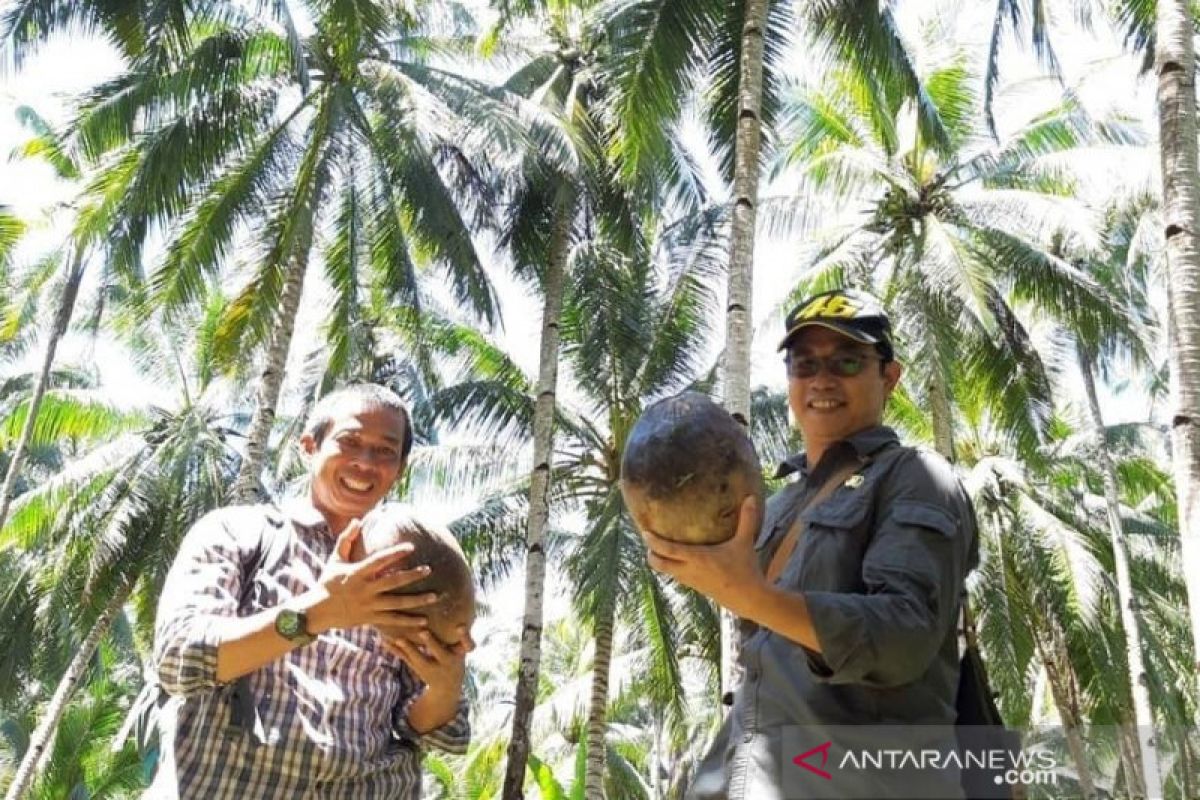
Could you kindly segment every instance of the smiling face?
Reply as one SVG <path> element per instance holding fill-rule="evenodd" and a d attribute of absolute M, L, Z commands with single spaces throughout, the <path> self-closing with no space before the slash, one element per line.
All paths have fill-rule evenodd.
<path fill-rule="evenodd" d="M 397 411 L 384 407 L 351 400 L 331 416 L 332 420 L 320 441 L 307 432 L 301 439 L 301 448 L 310 457 L 311 483 L 311 500 L 315 508 L 322 513 L 334 534 L 339 533 L 351 519 L 363 517 L 385 496 L 403 473 L 405 462 L 402 450 L 406 421 Z"/>
<path fill-rule="evenodd" d="M 802 329 L 790 343 L 790 357 L 825 359 L 837 356 L 862 356 L 867 362 L 859 374 L 848 377 L 838 377 L 825 364 L 811 377 L 789 376 L 789 403 L 794 417 L 803 434 L 811 458 L 815 451 L 817 460 L 827 447 L 860 431 L 880 424 L 887 399 L 899 380 L 902 367 L 894 361 L 884 364 L 881 370 L 878 352 L 870 345 L 859 343 L 833 330 L 815 325 Z"/>

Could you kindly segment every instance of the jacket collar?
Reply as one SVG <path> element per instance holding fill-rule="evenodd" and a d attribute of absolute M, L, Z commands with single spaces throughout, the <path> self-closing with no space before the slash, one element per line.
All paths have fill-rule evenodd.
<path fill-rule="evenodd" d="M 861 460 L 867 460 L 879 450 L 886 446 L 899 441 L 898 436 L 892 428 L 882 425 L 877 425 L 862 430 L 836 443 L 831 447 L 831 451 L 843 451 L 847 449 Z M 806 452 L 800 451 L 784 460 L 778 467 L 774 475 L 777 480 L 797 472 L 807 480 L 810 471 Z"/>

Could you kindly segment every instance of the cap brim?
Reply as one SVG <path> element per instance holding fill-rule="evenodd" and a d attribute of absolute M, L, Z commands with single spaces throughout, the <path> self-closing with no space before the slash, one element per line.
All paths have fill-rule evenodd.
<path fill-rule="evenodd" d="M 875 345 L 881 343 L 883 339 L 872 335 L 852 326 L 846 324 L 828 320 L 805 320 L 792 327 L 781 341 L 776 350 L 784 350 L 788 343 L 801 329 L 811 326 L 819 326 L 832 330 L 860 343 Z"/>

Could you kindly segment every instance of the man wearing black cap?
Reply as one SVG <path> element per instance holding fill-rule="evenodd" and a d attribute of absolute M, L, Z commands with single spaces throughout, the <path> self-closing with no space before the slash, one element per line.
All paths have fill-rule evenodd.
<path fill-rule="evenodd" d="M 883 749 L 902 730 L 905 747 L 945 754 L 952 749 L 959 659 L 956 626 L 965 576 L 978 560 L 975 523 L 969 499 L 949 464 L 934 452 L 900 445 L 895 432 L 881 424 L 884 407 L 902 372 L 894 358 L 890 323 L 877 299 L 844 288 L 811 297 L 790 312 L 780 349 L 786 352 L 790 407 L 806 448 L 780 465 L 778 476 L 799 476 L 769 500 L 761 529 L 756 529 L 752 498 L 743 505 L 737 534 L 726 543 L 706 546 L 679 544 L 644 530 L 652 566 L 715 600 L 741 619 L 740 661 L 744 678 L 718 736 L 699 768 L 687 797 L 697 800 L 773 800 L 792 797 L 960 797 L 956 766 L 908 761 L 901 769 L 860 769 L 862 762 L 844 759 L 859 731 L 858 744 Z"/>

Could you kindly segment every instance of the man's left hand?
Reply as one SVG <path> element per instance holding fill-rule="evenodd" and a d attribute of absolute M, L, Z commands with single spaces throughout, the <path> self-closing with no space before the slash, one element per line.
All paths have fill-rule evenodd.
<path fill-rule="evenodd" d="M 425 687 L 417 701 L 409 708 L 409 724 L 419 732 L 427 732 L 445 724 L 454 718 L 462 693 L 466 656 L 475 646 L 465 625 L 458 628 L 460 640 L 451 646 L 445 645 L 428 631 L 423 631 L 410 638 L 383 639 L 385 648 L 402 660 Z"/>
<path fill-rule="evenodd" d="M 468 633 L 458 642 L 447 647 L 429 631 L 422 631 L 411 636 L 384 640 L 385 647 L 406 663 L 414 675 L 426 685 L 426 691 L 439 695 L 459 697 L 465 673 L 465 661 L 467 653 L 475 646 Z"/>
<path fill-rule="evenodd" d="M 690 587 L 738 615 L 743 601 L 753 593 L 748 590 L 766 583 L 753 546 L 758 532 L 758 502 L 754 496 L 749 496 L 744 499 L 740 508 L 737 528 L 733 538 L 719 544 L 701 545 L 681 543 L 666 539 L 638 523 L 638 527 L 649 550 L 648 563 L 655 570 L 671 576 L 680 583 Z"/>

